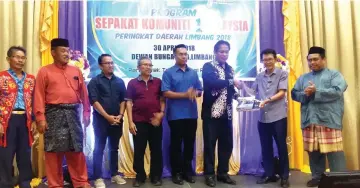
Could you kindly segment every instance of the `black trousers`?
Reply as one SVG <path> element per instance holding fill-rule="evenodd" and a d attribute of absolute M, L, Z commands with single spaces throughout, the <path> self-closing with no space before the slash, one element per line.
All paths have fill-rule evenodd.
<path fill-rule="evenodd" d="M 93 179 L 97 179 L 102 178 L 102 173 L 103 155 L 107 140 L 108 140 L 108 144 L 110 164 L 110 168 L 111 176 L 114 176 L 118 174 L 118 156 L 119 142 L 122 135 L 122 125 L 118 126 L 110 125 L 107 121 L 99 120 L 94 118 L 94 124 L 95 146 L 93 153 L 93 175 L 94 173 Z"/>
<path fill-rule="evenodd" d="M 13 159 L 16 152 L 16 159 L 17 165 L 19 172 L 19 184 L 20 188 L 30 188 L 30 183 L 33 177 L 31 162 L 31 148 L 29 144 L 28 128 L 26 126 L 26 115 L 18 115 L 12 114 L 9 120 L 9 125 L 7 129 L 7 147 L 0 147 L 0 188 L 14 188 L 13 179 Z"/>
<path fill-rule="evenodd" d="M 150 152 L 151 150 L 150 157 L 150 175 L 151 179 L 157 179 L 161 178 L 163 170 L 162 151 L 162 134 L 163 130 L 162 125 L 156 127 L 148 123 L 135 123 L 137 130 L 136 135 L 133 135 L 134 147 L 134 161 L 133 168 L 136 173 L 136 179 L 143 182 L 146 178 L 146 174 L 144 168 L 144 156 L 148 141 L 149 142 Z"/>
<path fill-rule="evenodd" d="M 172 171 L 173 176 L 177 174 L 189 175 L 193 175 L 194 173 L 192 166 L 192 163 L 194 151 L 194 147 L 196 134 L 197 124 L 197 119 L 182 119 L 178 120 L 172 120 L 168 122 L 170 127 L 171 136 L 170 143 L 170 160 Z M 183 153 L 182 150 L 182 144 L 183 146 Z"/>
<path fill-rule="evenodd" d="M 215 151 L 216 143 L 218 140 L 218 162 L 217 175 L 227 175 L 229 168 L 229 160 L 231 156 L 233 148 L 233 131 L 232 122 L 227 119 L 216 119 L 205 118 L 203 121 L 203 129 L 204 151 L 204 176 L 214 176 L 215 172 L 214 170 L 215 160 Z"/>
<path fill-rule="evenodd" d="M 274 163 L 273 140 L 274 137 L 278 150 L 279 156 L 280 176 L 284 179 L 288 179 L 289 175 L 289 163 L 287 145 L 286 141 L 287 133 L 287 118 L 286 118 L 270 123 L 264 123 L 258 122 L 258 130 L 260 138 L 263 164 L 266 176 L 271 176 L 275 175 Z"/>

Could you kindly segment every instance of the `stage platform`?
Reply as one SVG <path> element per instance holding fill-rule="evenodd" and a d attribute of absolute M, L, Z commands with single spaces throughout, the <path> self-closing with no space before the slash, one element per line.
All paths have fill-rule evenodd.
<path fill-rule="evenodd" d="M 274 188 L 279 187 L 280 181 L 275 183 L 271 183 L 264 185 L 256 185 L 256 181 L 259 177 L 248 175 L 240 175 L 236 176 L 232 176 L 233 179 L 237 181 L 237 185 L 233 186 L 221 183 L 217 184 L 216 188 L 254 188 Z M 183 186 L 173 184 L 170 178 L 163 178 L 163 184 L 160 188 L 209 188 L 204 183 L 204 176 L 196 176 L 196 183 L 192 184 L 185 182 Z M 308 174 L 305 174 L 301 172 L 297 171 L 291 171 L 290 180 L 290 188 L 306 188 L 306 182 L 312 177 Z M 132 188 L 132 183 L 133 179 L 126 179 L 127 183 L 125 185 L 121 185 L 111 184 L 110 180 L 106 180 L 107 188 Z M 146 183 L 140 188 L 151 188 L 149 187 L 157 188 L 151 185 L 148 179 Z M 40 185 L 39 188 L 45 188 L 48 186 Z"/>

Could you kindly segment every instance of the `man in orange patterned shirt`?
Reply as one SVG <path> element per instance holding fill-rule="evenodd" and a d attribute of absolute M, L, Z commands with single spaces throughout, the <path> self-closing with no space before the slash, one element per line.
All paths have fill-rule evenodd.
<path fill-rule="evenodd" d="M 35 130 L 32 129 L 32 99 L 35 81 L 35 77 L 22 71 L 26 61 L 26 50 L 22 47 L 13 46 L 8 49 L 7 56 L 7 60 L 10 66 L 10 69 L 0 72 L 0 188 L 13 188 L 13 160 L 16 152 L 16 159 L 19 171 L 19 187 L 31 188 L 30 183 L 33 177 L 31 163 L 31 147 L 33 140 L 33 134 Z"/>

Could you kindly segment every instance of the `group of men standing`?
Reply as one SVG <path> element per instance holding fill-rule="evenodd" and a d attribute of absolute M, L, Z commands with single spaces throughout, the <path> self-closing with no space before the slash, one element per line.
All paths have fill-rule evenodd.
<path fill-rule="evenodd" d="M 51 53 L 55 63 L 40 68 L 36 78 L 24 72 L 23 67 L 26 61 L 26 50 L 21 47 L 11 47 L 6 55 L 11 69 L 0 72 L 0 187 L 8 188 L 12 186 L 12 163 L 15 153 L 19 171 L 19 187 L 29 187 L 32 176 L 30 153 L 35 128 L 31 121 L 36 121 L 36 127 L 39 132 L 44 134 L 46 174 L 49 187 L 63 187 L 62 168 L 63 157 L 65 156 L 74 187 L 90 187 L 85 159 L 83 152 L 83 123 L 86 128 L 90 122 L 90 105 L 93 105 L 93 123 L 95 138 L 95 146 L 93 159 L 95 187 L 106 187 L 102 177 L 102 165 L 104 148 L 108 139 L 110 158 L 111 181 L 121 185 L 127 183 L 118 173 L 118 147 L 122 132 L 123 117 L 126 109 L 129 125 L 129 131 L 133 134 L 134 152 L 134 169 L 137 177 L 133 182 L 134 187 L 140 187 L 147 178 L 144 168 L 144 155 L 148 141 L 151 150 L 150 177 L 152 184 L 156 186 L 162 185 L 162 119 L 166 116 L 170 129 L 170 157 L 172 180 L 175 184 L 183 185 L 184 181 L 195 184 L 194 171 L 192 165 L 197 126 L 198 112 L 196 98 L 203 96 L 202 110 L 204 149 L 204 166 L 205 184 L 215 188 L 217 180 L 235 186 L 235 181 L 228 176 L 230 158 L 233 151 L 232 102 L 240 97 L 235 88 L 244 90 L 255 95 L 261 100 L 258 126 L 265 174 L 257 183 L 261 184 L 279 181 L 274 168 L 272 140 L 276 142 L 279 153 L 281 187 L 289 187 L 289 163 L 286 140 L 287 132 L 287 105 L 286 101 L 287 81 L 287 72 L 275 67 L 276 59 L 276 51 L 268 49 L 260 53 L 266 70 L 258 75 L 253 85 L 249 88 L 244 82 L 234 79 L 234 71 L 227 61 L 231 45 L 225 41 L 218 41 L 214 47 L 215 60 L 204 64 L 202 71 L 203 86 L 200 81 L 197 72 L 187 65 L 187 46 L 180 44 L 173 48 L 175 64 L 164 72 L 162 79 L 151 76 L 152 66 L 151 58 L 143 57 L 138 60 L 137 65 L 140 75 L 129 82 L 127 87 L 122 79 L 114 75 L 114 63 L 110 54 L 103 54 L 97 59 L 101 72 L 86 85 L 80 69 L 69 65 L 69 42 L 65 39 L 52 39 L 51 44 Z M 292 90 L 292 98 L 301 103 L 302 126 L 305 149 L 309 153 L 312 178 L 307 184 L 309 187 L 318 185 L 320 176 L 325 170 L 325 156 L 329 157 L 330 171 L 346 171 L 341 135 L 343 110 L 343 93 L 348 86 L 340 73 L 325 67 L 325 49 L 313 46 L 309 51 L 308 60 L 311 72 L 301 76 Z M 215 173 L 215 148 L 218 142 L 218 166 Z"/>
<path fill-rule="evenodd" d="M 85 82 L 80 69 L 68 65 L 69 59 L 69 42 L 65 39 L 53 39 L 51 42 L 51 54 L 55 63 L 42 67 L 39 71 L 36 77 L 24 72 L 23 68 L 27 59 L 25 48 L 12 46 L 7 53 L 7 60 L 11 68 L 0 73 L 0 162 L 0 187 L 5 188 L 14 187 L 13 182 L 13 160 L 15 153 L 19 174 L 19 186 L 29 188 L 33 176 L 31 164 L 31 146 L 33 143 L 33 136 L 37 127 L 38 132 L 44 134 L 45 165 L 47 178 L 49 187 L 63 187 L 62 165 L 64 156 L 66 157 L 69 171 L 71 175 L 73 185 L 76 187 L 89 187 L 86 163 L 83 151 L 83 133 L 82 124 L 87 127 L 90 122 L 90 106 Z M 31 123 L 36 120 L 36 127 Z"/>

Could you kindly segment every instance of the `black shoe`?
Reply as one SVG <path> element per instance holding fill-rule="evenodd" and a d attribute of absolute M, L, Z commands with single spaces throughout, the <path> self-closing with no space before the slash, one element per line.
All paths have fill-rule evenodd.
<path fill-rule="evenodd" d="M 255 183 L 260 184 L 266 184 L 272 182 L 277 182 L 278 181 L 278 177 L 274 176 L 268 177 L 270 176 L 266 176 L 262 178 Z"/>
<path fill-rule="evenodd" d="M 282 188 L 286 188 L 290 187 L 290 183 L 289 183 L 288 179 L 281 179 L 281 181 L 280 185 Z"/>
<path fill-rule="evenodd" d="M 195 183 L 195 181 L 196 181 L 194 177 L 190 175 L 184 175 L 183 178 L 184 180 L 190 183 Z"/>
<path fill-rule="evenodd" d="M 172 179 L 173 183 L 180 185 L 183 185 L 183 180 L 181 174 L 177 174 L 174 176 L 172 176 Z"/>
<path fill-rule="evenodd" d="M 208 176 L 210 177 L 206 177 L 205 180 L 206 185 L 210 186 L 211 187 L 215 187 L 216 186 L 216 182 L 213 176 Z"/>
<path fill-rule="evenodd" d="M 307 187 L 318 187 L 320 183 L 320 180 L 316 179 L 311 179 L 311 180 L 307 182 Z"/>
<path fill-rule="evenodd" d="M 133 187 L 139 187 L 144 184 L 144 181 L 134 180 L 133 183 Z"/>
<path fill-rule="evenodd" d="M 229 176 L 230 175 L 218 175 L 217 178 L 218 181 L 228 184 L 232 185 L 236 185 L 236 181 L 232 180 Z"/>
<path fill-rule="evenodd" d="M 155 179 L 151 180 L 151 183 L 155 186 L 161 186 L 162 184 L 162 180 L 160 179 Z"/>

